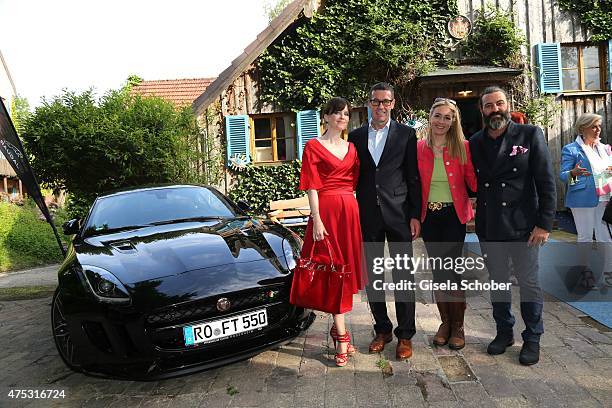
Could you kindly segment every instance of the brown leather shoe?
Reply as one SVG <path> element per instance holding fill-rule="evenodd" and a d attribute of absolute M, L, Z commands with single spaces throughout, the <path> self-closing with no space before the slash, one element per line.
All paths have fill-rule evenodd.
<path fill-rule="evenodd" d="M 398 342 L 396 350 L 396 357 L 399 361 L 407 359 L 411 357 L 413 353 L 412 351 L 412 347 L 411 340 L 407 339 L 399 339 Z"/>
<path fill-rule="evenodd" d="M 393 336 L 391 332 L 389 333 L 377 333 L 375 337 L 372 341 L 369 346 L 369 353 L 378 353 L 383 351 L 386 343 L 392 342 Z"/>

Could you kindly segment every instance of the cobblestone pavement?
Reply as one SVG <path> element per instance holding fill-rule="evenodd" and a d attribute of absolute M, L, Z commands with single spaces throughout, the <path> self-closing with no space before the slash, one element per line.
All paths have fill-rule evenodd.
<path fill-rule="evenodd" d="M 527 407 L 531 406 L 562 407 L 593 407 L 612 406 L 612 333 L 596 330 L 575 310 L 563 304 L 550 301 L 545 304 L 546 332 L 542 339 L 541 363 L 528 368 L 518 364 L 519 341 L 501 356 L 487 356 L 486 345 L 494 333 L 490 307 L 485 297 L 470 298 L 466 318 L 467 346 L 458 352 L 432 346 L 431 339 L 439 324 L 436 305 L 417 303 L 417 335 L 413 338 L 414 356 L 406 362 L 396 362 L 394 356 L 395 342 L 389 344 L 382 354 L 367 355 L 367 348 L 372 335 L 372 323 L 367 304 L 359 300 L 349 318 L 349 326 L 359 351 L 345 368 L 335 368 L 328 331 L 331 319 L 326 315 L 319 315 L 309 330 L 289 344 L 278 349 L 260 354 L 246 361 L 216 369 L 174 379 L 151 382 L 136 382 L 99 379 L 71 372 L 62 363 L 53 344 L 49 319 L 51 297 L 33 300 L 0 302 L 0 383 L 2 387 L 0 406 L 115 407 L 135 406 L 150 407 L 397 407 Z M 63 389 L 67 398 L 56 400 L 12 400 L 7 396 L 10 389 Z M 464 360 L 475 375 L 456 369 Z M 520 339 L 520 324 L 515 334 Z"/>
<path fill-rule="evenodd" d="M 51 298 L 0 302 L 0 407 L 26 406 L 31 407 L 116 407 L 332 407 L 612 407 L 612 331 L 582 316 L 582 312 L 548 297 L 544 309 L 545 333 L 542 338 L 541 363 L 528 367 L 519 365 L 520 333 L 524 327 L 519 316 L 515 330 L 516 344 L 500 356 L 488 356 L 485 348 L 496 332 L 487 296 L 469 297 L 466 313 L 466 347 L 459 352 L 433 346 L 431 340 L 440 322 L 436 304 L 416 303 L 417 333 L 413 338 L 414 356 L 406 362 L 396 362 L 394 355 L 396 342 L 389 343 L 382 354 L 366 354 L 372 335 L 372 321 L 367 304 L 357 294 L 354 309 L 348 316 L 349 328 L 358 351 L 345 368 L 334 367 L 332 341 L 328 334 L 331 317 L 320 313 L 310 329 L 287 345 L 260 354 L 248 360 L 216 369 L 168 380 L 149 382 L 118 381 L 95 378 L 72 372 L 64 366 L 54 346 L 50 324 Z M 22 273 L 0 274 L 0 287 L 55 284 L 57 265 Z M 8 393 L 10 389 L 64 390 L 66 398 L 57 400 L 9 399 Z M 431 295 L 420 293 L 420 299 L 431 299 Z M 388 303 L 393 322 L 393 304 Z M 512 308 L 518 313 L 518 302 Z"/>

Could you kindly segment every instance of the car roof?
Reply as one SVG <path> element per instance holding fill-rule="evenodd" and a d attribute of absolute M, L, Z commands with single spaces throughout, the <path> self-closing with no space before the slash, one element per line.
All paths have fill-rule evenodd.
<path fill-rule="evenodd" d="M 211 187 L 206 185 L 194 184 L 167 184 L 163 185 L 157 184 L 158 185 L 136 186 L 123 188 L 110 191 L 104 193 L 97 197 L 97 199 L 105 198 L 137 192 L 157 190 L 163 189 L 180 188 L 189 188 L 198 187 L 202 188 L 211 189 Z"/>

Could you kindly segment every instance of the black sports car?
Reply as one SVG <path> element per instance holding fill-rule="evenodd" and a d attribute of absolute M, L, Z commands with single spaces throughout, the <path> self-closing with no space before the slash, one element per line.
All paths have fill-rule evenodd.
<path fill-rule="evenodd" d="M 277 224 L 253 219 L 246 215 L 247 203 L 234 204 L 213 188 L 193 185 L 177 185 L 126 190 L 104 195 L 95 200 L 84 223 L 74 219 L 64 224 L 64 234 L 75 234 L 67 257 L 59 271 L 59 285 L 52 301 L 52 325 L 55 342 L 62 359 L 72 369 L 92 374 L 133 379 L 158 379 L 208 368 L 244 359 L 294 338 L 312 323 L 314 315 L 311 311 L 291 306 L 288 301 L 293 269 L 301 247 L 301 240 L 296 234 Z"/>

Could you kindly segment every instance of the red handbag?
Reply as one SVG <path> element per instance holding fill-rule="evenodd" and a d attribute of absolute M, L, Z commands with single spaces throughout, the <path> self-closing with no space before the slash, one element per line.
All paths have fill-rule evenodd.
<path fill-rule="evenodd" d="M 331 246 L 327 239 L 324 239 L 329 255 L 329 263 L 317 262 L 313 257 L 315 247 L 318 241 L 313 243 L 309 256 L 300 258 L 294 270 L 290 296 L 290 303 L 297 306 L 334 314 L 341 314 L 352 310 L 351 270 L 349 265 L 335 263 Z"/>

